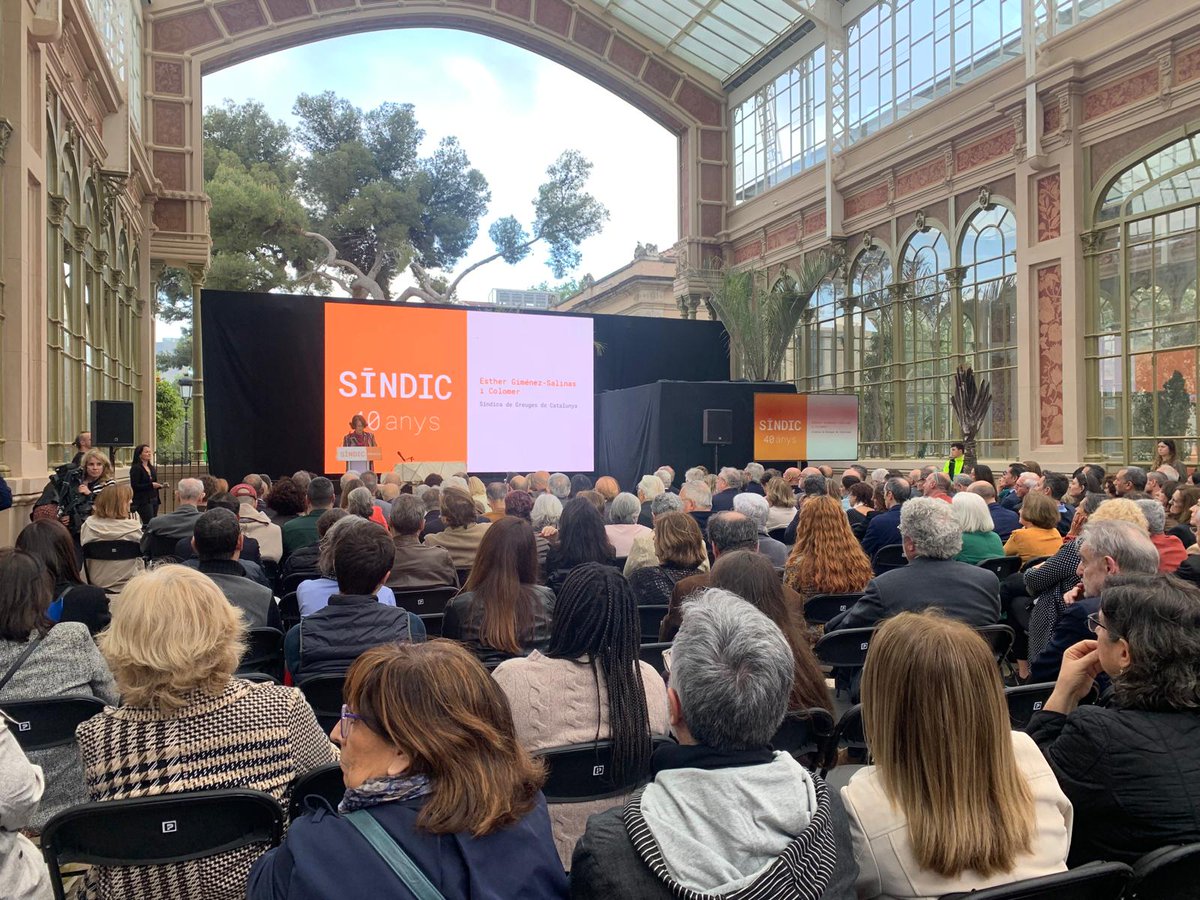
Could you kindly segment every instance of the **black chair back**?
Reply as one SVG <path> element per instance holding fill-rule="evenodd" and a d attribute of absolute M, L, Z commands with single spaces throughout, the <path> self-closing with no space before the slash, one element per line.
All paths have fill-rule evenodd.
<path fill-rule="evenodd" d="M 778 526 L 778 527 L 767 529 L 767 536 L 782 543 L 784 543 L 787 526 Z"/>
<path fill-rule="evenodd" d="M 339 763 L 330 763 L 314 769 L 298 777 L 293 784 L 288 809 L 288 821 L 290 822 L 306 811 L 306 799 L 311 796 L 319 797 L 325 800 L 335 811 L 345 792 L 343 773 Z"/>
<path fill-rule="evenodd" d="M 148 535 L 149 540 L 147 546 L 149 557 L 152 560 L 167 557 L 175 556 L 176 545 L 179 539 L 172 537 L 152 533 Z"/>
<path fill-rule="evenodd" d="M 280 613 L 283 623 L 285 633 L 300 622 L 301 617 L 298 602 L 298 595 L 296 591 L 291 591 L 282 597 L 280 603 Z"/>
<path fill-rule="evenodd" d="M 1017 573 L 1021 568 L 1020 556 L 1003 556 L 980 561 L 977 565 L 981 568 L 994 572 L 1001 581 L 1010 576 Z"/>
<path fill-rule="evenodd" d="M 123 540 L 103 540 L 99 541 L 91 541 L 82 545 L 82 554 L 85 561 L 85 569 L 87 560 L 108 561 L 126 561 L 140 558 L 142 555 L 139 543 L 135 541 Z"/>
<path fill-rule="evenodd" d="M 804 617 L 809 625 L 822 625 L 855 604 L 862 597 L 861 593 L 831 594 L 820 594 L 814 595 L 805 601 L 803 611 Z"/>
<path fill-rule="evenodd" d="M 465 568 L 457 568 L 456 573 L 460 586 L 465 586 L 471 573 L 471 567 Z"/>
<path fill-rule="evenodd" d="M 1023 572 L 1046 561 L 1052 557 L 1048 556 L 1040 556 L 1029 560 L 1020 566 L 1020 571 Z"/>
<path fill-rule="evenodd" d="M 861 703 L 849 708 L 843 713 L 827 743 L 821 773 L 823 778 L 836 764 L 839 750 L 844 741 L 847 748 L 864 752 L 868 749 L 864 727 Z"/>
<path fill-rule="evenodd" d="M 795 757 L 814 755 L 820 757 L 834 730 L 834 722 L 831 714 L 823 708 L 810 708 L 812 709 L 788 711 L 771 742 L 773 749 L 789 752 Z"/>
<path fill-rule="evenodd" d="M 442 586 L 409 590 L 393 590 L 397 606 L 419 616 L 426 629 L 427 637 L 441 636 L 444 611 L 449 602 L 461 591 L 456 586 Z"/>
<path fill-rule="evenodd" d="M 293 593 L 297 590 L 300 584 L 306 581 L 321 578 L 319 574 L 312 572 L 294 572 L 281 578 L 279 586 L 279 590 L 281 594 L 285 595 Z"/>
<path fill-rule="evenodd" d="M 278 586 L 280 566 L 278 561 L 262 558 L 259 563 L 270 585 L 274 589 Z"/>
<path fill-rule="evenodd" d="M 975 629 L 988 643 L 998 664 L 1006 659 L 1014 641 L 1014 632 L 1009 626 L 1003 625 L 980 626 Z"/>
<path fill-rule="evenodd" d="M 1028 684 L 1005 688 L 1005 696 L 1011 723 L 1014 730 L 1023 730 L 1035 713 L 1041 711 L 1054 689 L 1055 682 Z"/>
<path fill-rule="evenodd" d="M 1197 900 L 1200 896 L 1200 842 L 1186 845 L 1165 847 L 1147 854 L 1135 863 L 1133 879 L 1126 897 L 1130 900 Z"/>
<path fill-rule="evenodd" d="M 278 629 L 266 626 L 250 628 L 247 637 L 247 649 L 237 671 L 238 675 L 254 672 L 261 672 L 281 681 L 283 674 L 283 633 Z"/>
<path fill-rule="evenodd" d="M 297 684 L 316 716 L 318 722 L 324 731 L 328 732 L 340 718 L 343 699 L 344 673 L 333 673 L 302 677 Z"/>
<path fill-rule="evenodd" d="M 908 561 L 904 553 L 903 544 L 892 544 L 880 548 L 875 552 L 872 562 L 874 572 L 878 575 L 890 570 L 906 566 Z"/>
<path fill-rule="evenodd" d="M 534 754 L 546 761 L 548 777 L 543 787 L 543 792 L 548 803 L 572 803 L 611 798 L 621 796 L 636 788 L 642 781 L 627 778 L 618 783 L 613 778 L 612 755 L 612 741 L 600 741 L 546 749 Z M 663 738 L 654 738 L 654 745 L 670 741 Z"/>
<path fill-rule="evenodd" d="M 942 895 L 939 900 L 1028 900 L 1120 900 L 1133 873 L 1129 866 L 1118 862 L 1088 864 L 1062 873 L 1019 881 L 1006 885 L 967 892 L 958 892 Z"/>
<path fill-rule="evenodd" d="M 10 731 L 25 752 L 69 745 L 75 742 L 75 730 L 78 725 L 102 711 L 105 707 L 104 700 L 91 696 L 52 696 L 0 702 L 0 707 L 13 721 L 10 725 Z"/>
<path fill-rule="evenodd" d="M 853 628 L 826 633 L 819 639 L 814 648 L 814 652 L 821 663 L 831 666 L 853 669 L 864 667 L 869 644 L 874 632 L 873 628 Z"/>
<path fill-rule="evenodd" d="M 643 643 L 639 648 L 639 659 L 649 664 L 661 675 L 665 676 L 666 672 L 664 661 L 663 652 L 672 646 L 672 642 Z"/>
<path fill-rule="evenodd" d="M 648 604 L 646 605 L 639 605 L 638 609 L 641 631 L 641 642 L 647 644 L 659 642 L 660 628 L 662 620 L 666 616 L 669 606 L 664 604 Z"/>
<path fill-rule="evenodd" d="M 283 831 L 283 811 L 271 795 L 254 789 L 213 790 L 87 803 L 67 809 L 52 818 L 42 831 L 41 840 L 56 899 L 65 897 L 59 866 L 65 862 L 112 867 L 164 865 L 200 859 L 254 844 L 279 845 Z"/>

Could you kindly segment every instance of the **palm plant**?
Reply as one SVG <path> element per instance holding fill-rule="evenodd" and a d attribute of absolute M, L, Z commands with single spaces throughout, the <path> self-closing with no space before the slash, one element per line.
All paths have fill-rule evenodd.
<path fill-rule="evenodd" d="M 710 302 L 729 335 L 731 350 L 741 360 L 743 376 L 753 381 L 775 381 L 781 377 L 784 358 L 802 315 L 820 283 L 836 267 L 836 259 L 823 252 L 804 258 L 794 272 L 785 267 L 772 285 L 767 288 L 765 272 L 754 270 L 724 272 Z"/>

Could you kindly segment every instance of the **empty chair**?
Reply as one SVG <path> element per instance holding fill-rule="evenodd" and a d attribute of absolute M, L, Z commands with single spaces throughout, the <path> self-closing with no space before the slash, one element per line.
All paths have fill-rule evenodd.
<path fill-rule="evenodd" d="M 318 797 L 324 800 L 332 809 L 336 810 L 345 792 L 344 778 L 340 763 L 330 763 L 312 770 L 298 777 L 293 785 L 288 810 L 288 822 L 307 811 L 307 798 Z"/>
<path fill-rule="evenodd" d="M 804 604 L 804 617 L 809 625 L 823 625 L 835 616 L 853 606 L 862 596 L 862 592 L 841 594 L 817 594 L 810 597 Z"/>
<path fill-rule="evenodd" d="M 68 745 L 75 742 L 75 729 L 80 724 L 103 710 L 106 704 L 99 698 L 92 696 L 53 696 L 0 702 L 0 709 L 11 719 L 10 730 L 25 753 Z"/>
<path fill-rule="evenodd" d="M 257 672 L 269 675 L 278 680 L 283 678 L 283 634 L 279 629 L 263 626 L 249 629 L 246 640 L 247 650 L 239 665 L 237 674 Z"/>
<path fill-rule="evenodd" d="M 638 655 L 641 660 L 649 664 L 661 675 L 666 675 L 666 669 L 664 659 L 664 651 L 672 646 L 672 642 L 657 642 L 655 643 L 643 643 L 639 648 Z"/>
<path fill-rule="evenodd" d="M 88 803 L 68 809 L 52 818 L 42 831 L 41 840 L 56 898 L 65 898 L 60 869 L 61 863 L 81 863 L 108 868 L 153 866 L 195 860 L 257 844 L 264 850 L 279 844 L 283 831 L 283 811 L 271 795 L 257 790 L 233 789 L 182 793 Z M 159 884 L 164 896 L 170 896 L 170 882 Z"/>
<path fill-rule="evenodd" d="M 1014 640 L 1014 632 L 1010 627 L 1003 625 L 990 625 L 978 627 L 974 630 L 985 639 L 991 648 L 998 663 L 1003 663 L 1006 658 Z"/>
<path fill-rule="evenodd" d="M 1186 845 L 1165 847 L 1147 854 L 1135 863 L 1133 879 L 1125 896 L 1130 900 L 1197 900 L 1200 896 L 1200 842 Z"/>
<path fill-rule="evenodd" d="M 638 613 L 641 625 L 641 642 L 646 643 L 654 643 L 658 641 L 661 623 L 667 614 L 670 606 L 663 604 L 649 604 L 638 606 Z"/>
<path fill-rule="evenodd" d="M 1021 570 L 1020 558 L 1012 555 L 981 560 L 977 565 L 995 573 L 1001 581 Z"/>
<path fill-rule="evenodd" d="M 1132 868 L 1122 863 L 1109 862 L 1089 864 L 1082 867 L 1051 875 L 1019 881 L 1007 885 L 968 892 L 958 892 L 942 895 L 941 900 L 1025 900 L 1119 900 L 1132 875 Z"/>
<path fill-rule="evenodd" d="M 823 708 L 789 711 L 785 716 L 771 743 L 772 749 L 785 751 L 798 758 L 807 756 L 816 758 L 818 763 L 834 730 L 834 723 L 831 714 Z"/>
<path fill-rule="evenodd" d="M 319 724 L 324 731 L 328 732 L 339 719 L 343 702 L 343 687 L 346 675 L 340 673 L 335 674 L 319 674 L 301 678 L 297 685 L 312 708 Z"/>
<path fill-rule="evenodd" d="M 908 562 L 902 544 L 892 544 L 879 548 L 874 555 L 872 562 L 874 572 L 878 575 L 890 570 L 906 566 Z"/>
<path fill-rule="evenodd" d="M 822 664 L 847 669 L 862 668 L 865 662 L 869 644 L 874 632 L 874 628 L 856 628 L 827 633 L 820 638 L 814 648 L 815 655 Z"/>

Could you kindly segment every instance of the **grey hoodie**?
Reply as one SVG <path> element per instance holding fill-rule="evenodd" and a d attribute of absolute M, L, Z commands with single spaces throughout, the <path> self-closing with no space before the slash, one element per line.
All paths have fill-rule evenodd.
<path fill-rule="evenodd" d="M 48 870 L 40 852 L 34 844 L 20 833 L 20 829 L 28 826 L 44 790 L 44 780 L 41 768 L 30 763 L 8 728 L 6 717 L 0 712 L 0 891 L 7 900 L 50 900 L 53 895 Z"/>

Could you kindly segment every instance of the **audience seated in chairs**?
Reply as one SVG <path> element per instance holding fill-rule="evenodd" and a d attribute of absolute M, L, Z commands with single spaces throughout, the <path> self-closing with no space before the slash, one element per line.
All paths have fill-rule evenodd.
<path fill-rule="evenodd" d="M 334 506 L 334 485 L 329 479 L 322 477 L 315 477 L 308 483 L 306 492 L 307 500 L 305 513 L 292 519 L 282 526 L 283 546 L 285 557 L 300 548 L 317 543 L 317 522 L 323 513 Z"/>
<path fill-rule="evenodd" d="M 306 513 L 306 487 L 302 489 L 298 483 L 289 476 L 283 476 L 272 484 L 264 500 L 264 511 L 268 518 L 282 530 L 289 521 Z"/>
<path fill-rule="evenodd" d="M 24 550 L 0 550 L 0 678 L 11 675 L 0 691 L 0 711 L 7 701 L 74 695 L 95 696 L 110 704 L 118 703 L 118 693 L 111 674 L 84 624 L 77 622 L 51 623 L 46 614 L 54 596 L 51 576 L 38 558 Z M 85 799 L 83 778 L 77 746 L 69 745 L 32 751 L 29 758 L 45 773 L 46 789 L 40 807 L 32 814 L 30 827 L 38 831 L 51 816 Z M 15 827 L 6 814 L 0 814 L 0 834 Z M 67 535 L 67 529 L 58 522 L 45 521 L 33 524 L 58 526 Z M 10 885 L 3 885 L 5 896 Z"/>
<path fill-rule="evenodd" d="M 654 498 L 666 491 L 666 485 L 658 474 L 644 475 L 638 483 L 636 498 L 639 502 L 640 508 L 636 520 L 637 524 L 648 528 L 652 528 L 653 518 L 652 502 Z M 617 554 L 622 557 L 627 556 L 628 552 L 622 553 Z"/>
<path fill-rule="evenodd" d="M 442 490 L 440 498 L 441 519 L 445 527 L 440 533 L 427 535 L 425 544 L 446 549 L 449 553 L 456 569 L 469 569 L 473 566 L 480 542 L 491 524 L 485 521 L 479 522 L 474 502 L 466 491 L 451 487 Z"/>
<path fill-rule="evenodd" d="M 872 641 L 862 679 L 862 704 L 867 740 L 874 764 L 856 772 L 841 793 L 849 817 L 859 871 L 857 897 L 937 897 L 950 892 L 983 888 L 1064 871 L 1072 828 L 1072 807 L 1034 741 L 1011 729 L 1002 686 L 990 647 L 970 628 L 932 609 L 920 614 L 902 613 L 880 626 Z"/>
<path fill-rule="evenodd" d="M 639 661 L 640 626 L 633 594 L 626 579 L 614 569 L 591 563 L 575 568 L 556 599 L 551 638 L 545 652 L 534 651 L 527 658 L 504 661 L 492 674 L 509 700 L 518 741 L 530 752 L 600 740 L 613 740 L 614 772 L 608 774 L 615 783 L 648 778 L 651 735 L 666 736 L 670 732 L 665 683 L 649 664 Z M 556 845 L 564 866 L 569 866 L 571 853 L 590 816 L 623 802 L 622 797 L 588 802 L 551 805 L 550 814 Z"/>
<path fill-rule="evenodd" d="M 422 501 L 410 495 L 400 495 L 392 502 L 389 522 L 395 551 L 391 572 L 386 586 L 393 590 L 409 590 L 434 587 L 458 587 L 456 568 L 450 554 L 444 547 L 421 543 L 420 537 L 425 521 Z"/>
<path fill-rule="evenodd" d="M 158 515 L 145 526 L 142 542 L 142 552 L 151 558 L 172 555 L 175 543 L 184 538 L 190 538 L 197 518 L 201 512 L 200 507 L 206 499 L 202 480 L 194 478 L 183 478 L 178 481 L 175 492 L 176 508 L 169 513 Z"/>
<path fill-rule="evenodd" d="M 442 636 L 462 642 L 482 659 L 493 661 L 526 654 L 533 649 L 544 649 L 550 638 L 555 594 L 548 588 L 537 584 L 538 570 L 533 532 L 527 520 L 506 516 L 489 527 L 483 536 L 475 564 L 461 593 L 446 606 L 442 624 Z"/>
<path fill-rule="evenodd" d="M 845 512 L 852 532 L 857 540 L 861 541 L 865 533 L 868 522 L 876 513 L 874 506 L 874 500 L 875 486 L 869 482 L 859 481 L 850 485 L 848 492 L 849 506 Z"/>
<path fill-rule="evenodd" d="M 683 504 L 683 510 L 694 518 L 702 534 L 707 534 L 707 524 L 713 513 L 712 504 L 712 492 L 705 482 L 698 480 L 688 480 L 680 487 L 679 496 Z"/>
<path fill-rule="evenodd" d="M 1145 499 L 1135 501 L 1146 518 L 1150 539 L 1158 551 L 1160 558 L 1159 571 L 1166 574 L 1173 574 L 1187 558 L 1187 553 L 1181 541 L 1177 537 L 1164 534 L 1166 513 L 1161 503 L 1156 500 Z"/>
<path fill-rule="evenodd" d="M 389 574 L 394 554 L 394 546 L 387 532 L 367 520 L 351 515 L 335 523 L 327 535 L 329 555 L 338 590 L 329 597 L 325 606 L 305 617 L 285 635 L 284 653 L 287 669 L 296 680 L 306 675 L 344 672 L 365 649 L 386 642 L 425 641 L 426 630 L 419 617 L 395 606 L 394 594 L 389 605 L 379 595 Z"/>
<path fill-rule="evenodd" d="M 271 589 L 250 579 L 237 559 L 244 540 L 236 515 L 226 509 L 212 508 L 197 517 L 191 542 L 198 558 L 198 570 L 214 581 L 230 603 L 242 611 L 249 626 L 283 628 L 277 601 Z"/>
<path fill-rule="evenodd" d="M 605 532 L 617 558 L 624 559 L 629 556 L 633 542 L 637 538 L 651 533 L 652 529 L 638 523 L 642 507 L 637 496 L 623 491 L 615 497 L 609 509 L 610 524 L 605 525 Z"/>
<path fill-rule="evenodd" d="M 245 621 L 209 578 L 186 567 L 167 564 L 132 579 L 115 608 L 112 625 L 100 636 L 100 648 L 111 667 L 124 704 L 85 721 L 77 730 L 89 800 L 98 801 L 209 789 L 248 788 L 266 791 L 286 808 L 290 783 L 301 773 L 336 760 L 336 754 L 298 690 L 277 685 L 252 683 L 232 677 L 244 652 Z M 84 878 L 86 895 L 134 898 L 164 897 L 241 896 L 251 864 L 264 847 L 253 846 L 198 860 L 148 869 L 91 867 Z"/>
<path fill-rule="evenodd" d="M 557 537 L 557 542 L 550 547 L 544 569 L 546 576 L 546 583 L 555 593 L 560 588 L 574 567 L 590 562 L 616 567 L 616 554 L 605 530 L 603 518 L 588 498 L 581 496 L 568 502 L 564 508 Z"/>
<path fill-rule="evenodd" d="M 679 745 L 663 745 L 652 754 L 653 781 L 621 807 L 592 816 L 571 860 L 572 897 L 585 899 L 625 897 L 645 899 L 732 894 L 768 897 L 852 897 L 856 873 L 845 812 L 837 795 L 786 752 L 771 750 L 769 745 L 785 715 L 793 685 L 795 661 L 787 641 L 771 620 L 725 591 L 709 590 L 687 603 L 673 652 L 668 707 Z M 651 869 L 646 855 L 662 862 Z"/>
<path fill-rule="evenodd" d="M 282 530 L 280 526 L 272 522 L 266 514 L 258 510 L 258 493 L 252 485 L 243 482 L 236 485 L 230 490 L 230 496 L 238 502 L 238 521 L 244 535 L 249 538 L 254 538 L 259 544 L 261 559 L 278 564 L 283 556 Z"/>
<path fill-rule="evenodd" d="M 372 493 L 368 488 L 360 484 L 347 493 L 344 502 L 344 508 L 351 514 L 372 522 L 388 531 L 388 526 L 383 510 L 375 501 Z"/>
<path fill-rule="evenodd" d="M 952 559 L 961 551 L 961 531 L 949 504 L 933 498 L 915 498 L 901 505 L 900 532 L 908 565 L 877 576 L 867 584 L 863 597 L 848 610 L 831 619 L 825 626 L 826 633 L 839 629 L 870 627 L 899 612 L 920 610 L 930 606 L 940 608 L 948 615 L 974 626 L 995 624 L 1000 616 L 999 583 L 994 573 Z"/>
<path fill-rule="evenodd" d="M 1003 543 L 995 532 L 993 519 L 989 514 L 987 503 L 978 494 L 968 491 L 960 491 L 953 496 L 951 504 L 955 517 L 962 531 L 962 549 L 955 559 L 975 566 L 984 560 L 993 559 L 1005 556 Z"/>
<path fill-rule="evenodd" d="M 1020 523 L 1022 527 L 1014 531 L 1004 545 L 1004 555 L 1019 556 L 1023 564 L 1035 558 L 1052 556 L 1062 545 L 1063 537 L 1056 527 L 1060 519 L 1057 502 L 1035 488 L 1026 493 L 1020 508 Z"/>
<path fill-rule="evenodd" d="M 78 567 L 75 547 L 69 530 L 55 519 L 40 519 L 31 522 L 23 528 L 16 538 L 15 547 L 29 553 L 41 561 L 53 581 L 53 599 L 48 616 L 54 623 L 77 622 L 85 624 L 92 635 L 98 634 L 110 622 L 110 601 L 104 590 L 96 586 L 85 584 Z"/>
<path fill-rule="evenodd" d="M 336 546 L 341 537 L 362 526 L 365 520 L 344 510 L 329 510 L 326 515 L 336 512 L 341 515 L 331 523 L 319 542 L 318 576 L 300 583 L 296 589 L 298 611 L 303 618 L 312 615 L 327 607 L 331 597 L 340 591 L 335 570 Z M 375 593 L 379 604 L 396 607 L 394 591 L 385 584 Z"/>
<path fill-rule="evenodd" d="M 1200 590 L 1169 575 L 1121 576 L 1103 589 L 1099 611 L 1090 618 L 1095 637 L 1072 646 L 1065 654 L 1053 694 L 1025 728 L 1045 754 L 1076 814 L 1069 859 L 1072 866 L 1099 859 L 1128 862 L 1164 845 L 1200 842 L 1200 718 L 1196 711 L 1200 704 Z M 1106 705 L 1079 705 L 1102 671 L 1112 679 L 1112 693 Z"/>
<path fill-rule="evenodd" d="M 766 525 L 769 512 L 769 508 L 766 498 L 760 494 L 747 491 L 737 495 L 734 499 L 733 507 L 735 511 L 743 515 L 754 523 L 758 536 L 758 551 L 768 558 L 776 568 L 783 568 L 787 561 L 790 549 L 780 541 L 768 535 Z"/>
<path fill-rule="evenodd" d="M 488 508 L 484 513 L 485 518 L 494 523 L 506 515 L 505 500 L 509 488 L 505 482 L 490 482 L 486 488 L 486 496 Z"/>
<path fill-rule="evenodd" d="M 140 551 L 140 543 L 143 536 L 142 522 L 136 514 L 131 515 L 132 491 L 128 484 L 119 483 L 101 492 L 93 504 L 92 513 L 82 524 L 79 541 L 83 547 L 95 542 L 117 542 L 138 552 L 133 558 L 109 559 L 88 559 L 86 549 L 84 567 L 88 582 L 104 590 L 111 595 L 119 595 L 125 584 L 145 567 Z"/>
<path fill-rule="evenodd" d="M 628 577 L 638 606 L 668 605 L 675 585 L 684 579 L 700 573 L 699 565 L 704 556 L 703 539 L 693 518 L 685 513 L 675 512 L 656 517 L 654 527 L 654 548 L 659 564 L 640 568 Z"/>
<path fill-rule="evenodd" d="M 908 481 L 902 478 L 889 478 L 884 486 L 885 511 L 874 516 L 868 524 L 862 542 L 862 548 L 869 558 L 873 558 L 875 553 L 882 547 L 902 543 L 899 529 L 902 506 L 912 497 L 912 490 Z"/>
<path fill-rule="evenodd" d="M 766 486 L 765 493 L 769 508 L 766 526 L 768 530 L 779 528 L 785 528 L 792 520 L 796 512 L 796 495 L 791 486 L 781 477 L 777 477 L 770 480 Z"/>
<path fill-rule="evenodd" d="M 522 897 L 531 900 L 564 900 L 568 885 L 555 849 L 544 799 L 540 791 L 545 771 L 518 742 L 504 694 L 467 651 L 449 642 L 436 641 L 423 645 L 386 645 L 367 650 L 348 672 L 342 718 L 330 735 L 340 746 L 346 789 L 337 816 L 322 808 L 293 822 L 283 845 L 262 856 L 250 874 L 246 896 L 251 900 L 315 900 L 332 896 Z M 364 837 L 368 826 L 381 831 L 384 844 L 396 844 L 431 885 L 432 892 L 417 893 L 412 876 L 400 877 Z"/>
<path fill-rule="evenodd" d="M 800 510 L 795 543 L 785 564 L 784 582 L 799 595 L 801 603 L 814 595 L 856 593 L 863 591 L 873 575 L 870 561 L 855 538 L 848 519 L 839 502 L 829 496 L 815 496 L 806 500 Z"/>
<path fill-rule="evenodd" d="M 319 561 L 322 541 L 334 523 L 350 514 L 343 509 L 335 508 L 325 511 L 317 520 L 318 543 L 302 547 L 289 555 L 280 573 L 281 594 L 287 592 L 286 584 L 290 581 L 293 589 L 298 585 L 297 577 L 301 582 L 305 578 L 321 578 Z"/>
<path fill-rule="evenodd" d="M 639 569 L 648 566 L 660 565 L 661 561 L 655 552 L 653 531 L 634 539 L 623 568 L 624 575 L 628 578 Z M 655 498 L 651 503 L 653 521 L 671 512 L 682 512 L 684 508 L 683 502 L 677 494 L 665 492 Z M 698 528 L 695 534 L 699 535 L 698 548 L 702 561 L 699 568 L 703 571 L 708 571 L 709 563 L 703 535 Z"/>

